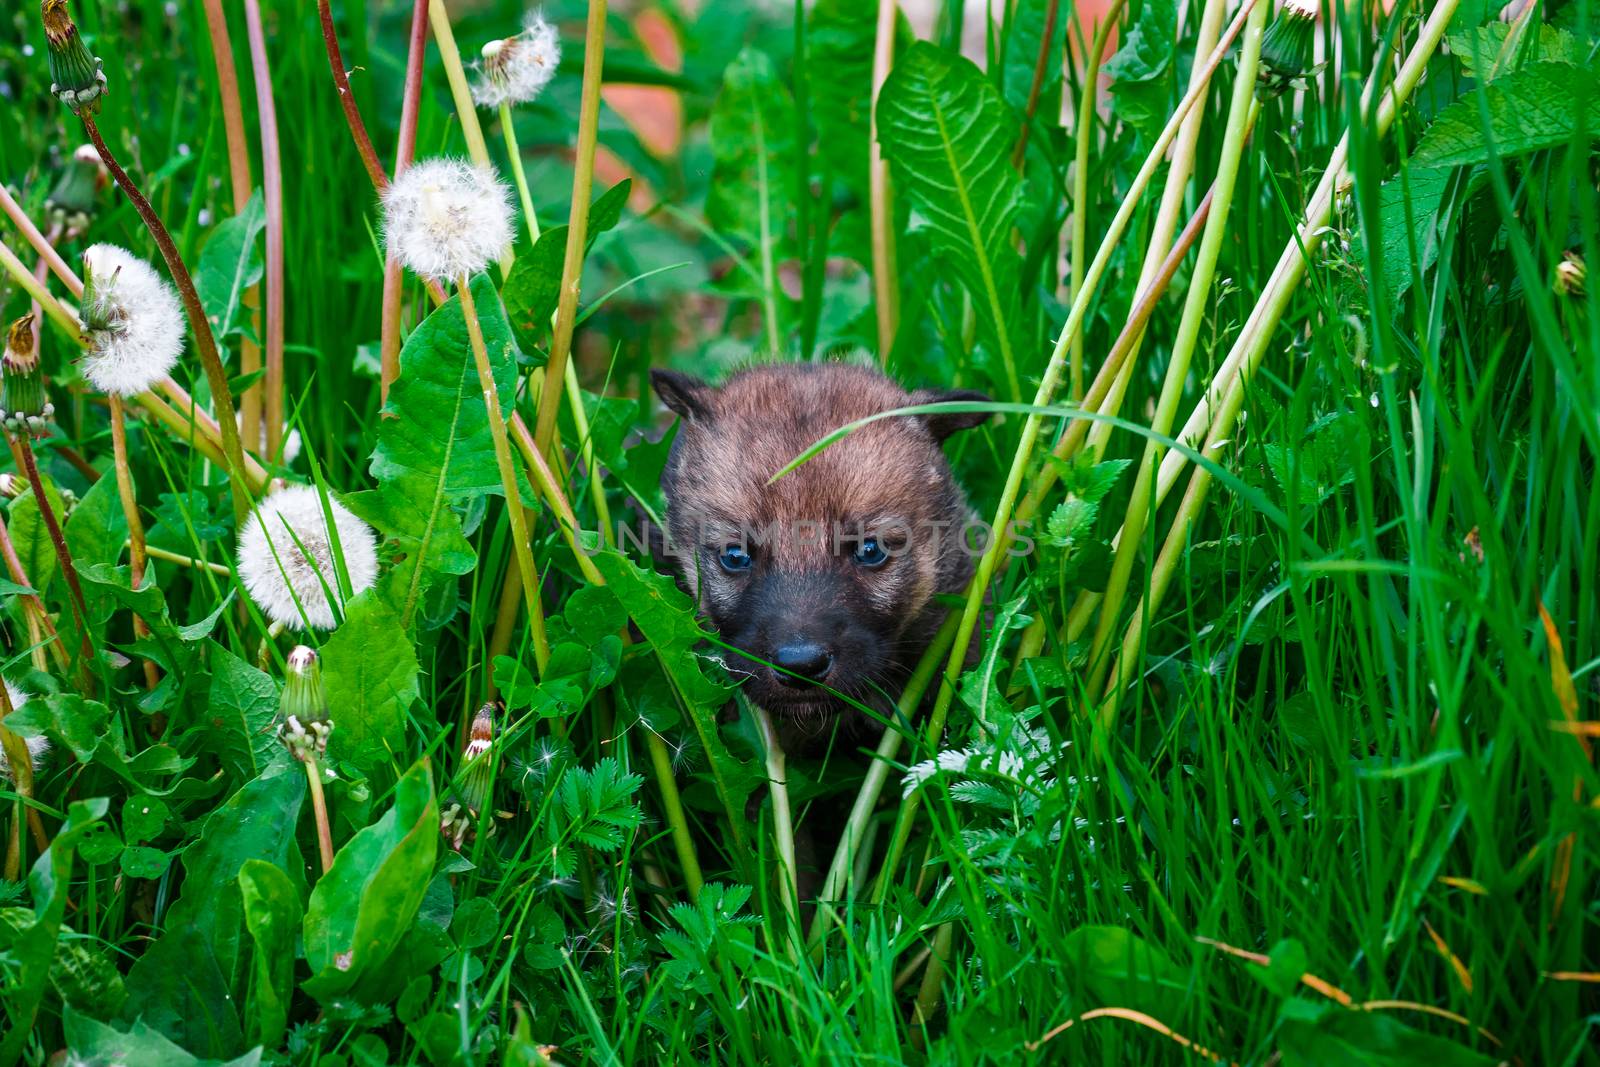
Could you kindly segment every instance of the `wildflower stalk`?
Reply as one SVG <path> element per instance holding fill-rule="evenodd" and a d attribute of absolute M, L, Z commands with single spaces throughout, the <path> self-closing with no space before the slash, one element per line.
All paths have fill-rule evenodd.
<path fill-rule="evenodd" d="M 41 638 L 52 654 L 58 667 L 64 670 L 68 665 L 68 659 L 48 611 L 37 593 L 20 594 L 29 619 L 30 637 L 35 645 L 34 662 L 37 669 L 44 670 L 43 650 L 37 647 Z M 33 587 L 12 541 L 4 517 L 4 509 L 0 509 L 0 557 L 3 557 L 8 575 L 14 583 L 27 589 Z M 36 626 L 38 634 L 32 633 Z"/>
<path fill-rule="evenodd" d="M 1011 164 L 1013 169 L 1023 173 L 1027 147 L 1033 122 L 1036 115 L 1045 78 L 1051 56 L 1054 35 L 1059 15 L 1059 0 L 1048 0 L 1040 43 L 1017 143 L 1012 153 Z"/>
<path fill-rule="evenodd" d="M 793 819 L 787 788 L 786 757 L 768 712 L 754 703 L 741 700 L 755 719 L 762 741 L 765 754 L 765 768 L 772 805 L 780 887 L 780 901 L 784 916 L 785 953 L 791 962 L 798 962 L 800 946 L 799 901 Z"/>
<path fill-rule="evenodd" d="M 43 312 L 53 320 L 68 335 L 77 336 L 82 328 L 76 316 L 60 302 L 10 248 L 0 241 L 0 269 L 12 277 L 16 284 L 38 304 Z"/>
<path fill-rule="evenodd" d="M 304 763 L 313 809 L 318 839 L 321 870 L 325 874 L 330 870 L 334 860 L 329 812 L 321 778 L 321 772 L 317 759 L 311 756 Z"/>
<path fill-rule="evenodd" d="M 219 90 L 228 158 L 233 210 L 236 215 L 245 211 L 254 189 L 249 148 L 246 138 L 236 65 L 225 12 L 221 0 L 204 0 L 204 11 Z M 252 387 L 241 396 L 241 430 L 244 440 L 259 444 L 262 413 L 260 389 Z M 260 347 L 251 339 L 243 338 L 240 350 L 240 372 L 246 376 L 261 369 Z M 258 286 L 251 286 L 243 295 L 241 301 L 255 319 L 259 304 Z"/>
<path fill-rule="evenodd" d="M 285 682 L 280 701 L 281 728 L 280 737 L 291 756 L 303 763 L 307 777 L 317 830 L 321 868 L 325 875 L 333 863 L 331 826 L 319 762 L 326 752 L 327 741 L 334 727 L 323 688 L 318 654 L 307 646 L 295 646 L 287 657 Z"/>
<path fill-rule="evenodd" d="M 34 250 L 49 266 L 50 270 L 72 293 L 74 297 L 82 297 L 82 284 L 56 250 L 51 242 L 40 231 L 5 187 L 4 183 L 0 183 L 0 208 Z"/>
<path fill-rule="evenodd" d="M 575 324 L 583 261 L 587 244 L 587 231 L 596 152 L 606 24 L 607 0 L 589 0 L 575 171 L 563 269 L 550 353 L 545 372 L 546 388 L 541 392 L 534 430 L 535 443 L 548 458 L 556 444 L 556 425 Z"/>
<path fill-rule="evenodd" d="M 131 587 L 136 590 L 142 586 L 148 559 L 144 526 L 139 511 L 128 453 L 124 401 L 118 393 L 109 393 L 109 398 L 115 472 L 121 505 L 129 528 L 130 570 Z M 154 661 L 145 658 L 143 669 L 148 689 L 154 689 L 160 680 Z M 150 636 L 150 628 L 136 612 L 132 614 L 135 637 L 142 638 Z"/>
<path fill-rule="evenodd" d="M 1150 429 L 1165 436 L 1175 420 L 1194 351 L 1211 297 L 1216 265 L 1226 233 L 1234 191 L 1247 136 L 1258 108 L 1254 85 L 1269 6 L 1260 3 L 1252 14 L 1239 55 L 1236 79 L 1213 188 L 1214 199 L 1188 288 L 1185 303 Z M 1148 519 L 1159 502 L 1153 497 L 1152 484 L 1164 450 L 1154 439 L 1147 439 L 1120 533 L 1113 564 L 1101 602 L 1099 618 L 1088 661 L 1088 691 L 1097 693 L 1110 665 L 1107 649 L 1112 639 Z"/>
<path fill-rule="evenodd" d="M 537 668 L 542 677 L 550 656 L 540 595 L 539 577 L 532 557 L 530 537 L 518 488 L 506 425 L 498 398 L 498 392 L 470 287 L 470 279 L 463 275 L 457 282 L 457 288 L 488 416 L 495 456 L 505 496 L 513 550 L 522 585 L 523 599 L 528 615 Z"/>
<path fill-rule="evenodd" d="M 879 0 L 874 45 L 871 96 L 873 106 L 869 120 L 869 202 L 873 285 L 878 337 L 878 354 L 880 365 L 887 365 L 898 330 L 898 280 L 893 211 L 893 194 L 890 174 L 878 140 L 876 106 L 893 63 L 897 10 L 897 0 Z"/>
<path fill-rule="evenodd" d="M 357 151 L 373 184 L 381 191 L 388 182 L 360 114 L 342 55 L 332 17 L 329 0 L 318 0 L 318 13 L 326 52 L 343 113 Z"/>
<path fill-rule="evenodd" d="M 243 453 L 231 390 L 215 339 L 192 278 L 168 230 L 146 197 L 122 167 L 101 135 L 92 117 L 80 111 L 79 116 L 87 134 L 116 183 L 125 193 L 155 241 L 179 294 L 211 392 L 219 426 L 221 444 L 236 521 L 242 524 L 250 509 L 250 494 L 247 486 Z"/>
<path fill-rule="evenodd" d="M 411 28 L 395 167 L 396 175 L 402 174 L 414 159 L 426 45 L 428 0 L 415 0 Z M 399 364 L 403 283 L 402 267 L 397 257 L 390 253 L 386 259 L 383 283 L 380 346 L 380 403 L 387 403 L 389 391 L 399 376 Z M 388 176 L 382 176 L 385 185 Z"/>
<path fill-rule="evenodd" d="M 490 166 L 490 156 L 474 106 L 469 85 L 444 0 L 429 0 L 429 18 L 435 42 L 439 50 L 470 158 L 481 166 Z M 509 259 L 501 265 L 504 270 L 509 271 L 510 264 Z"/>
<path fill-rule="evenodd" d="M 1117 25 L 1126 0 L 1115 0 L 1098 23 L 1089 51 L 1077 118 L 1074 172 L 1073 215 L 1071 245 L 1071 283 L 1067 295 L 1068 302 L 1074 300 L 1083 287 L 1084 267 L 1087 254 L 1089 158 L 1095 123 L 1100 65 L 1111 33 Z M 1070 398 L 1079 401 L 1083 394 L 1083 329 L 1081 322 L 1070 338 Z"/>
<path fill-rule="evenodd" d="M 1051 405 L 1065 371 L 1070 337 L 1083 323 L 1089 305 L 1110 260 L 1150 182 L 1189 111 L 1205 93 L 1209 79 L 1244 26 L 1246 18 L 1259 0 L 1245 0 L 1232 24 L 1191 81 L 1191 86 L 1153 143 L 1142 166 L 1133 179 L 1074 300 L 1032 402 L 1036 408 Z M 924 741 L 930 751 L 936 751 L 989 584 L 1004 553 L 1003 538 L 996 536 L 977 564 L 930 717 L 925 729 Z M 1044 420 L 1042 414 L 1027 415 L 990 528 L 997 531 L 1007 530 Z M 919 802 L 919 794 L 914 793 L 901 804 L 894 844 L 878 877 L 874 899 L 881 900 L 897 866 Z"/>
<path fill-rule="evenodd" d="M 500 123 L 509 161 L 522 210 L 529 230 L 531 243 L 536 243 L 540 236 L 540 230 L 526 177 L 513 122 L 511 103 L 507 101 L 500 104 L 498 110 Z"/>
<path fill-rule="evenodd" d="M 1348 130 L 1336 147 L 1308 204 L 1302 223 L 1286 245 L 1273 272 L 1205 398 L 1196 406 L 1195 416 L 1212 396 L 1220 396 L 1201 454 L 1214 455 L 1230 435 L 1243 402 L 1245 388 L 1267 352 L 1271 336 L 1305 274 L 1310 257 L 1320 245 L 1338 187 L 1347 175 L 1349 136 Z M 1098 718 L 1105 729 L 1114 722 L 1124 687 L 1132 680 L 1149 619 L 1158 608 L 1174 576 L 1191 528 L 1204 504 L 1212 478 L 1206 467 L 1196 467 L 1150 574 L 1149 585 L 1126 628 Z M 1383 96 L 1377 111 L 1374 138 L 1381 139 L 1389 130 L 1401 106 L 1416 87 L 1445 32 L 1460 0 L 1440 0 L 1424 23 L 1416 43 Z M 1366 115 L 1385 71 L 1376 69 L 1364 90 L 1358 114 Z"/>
<path fill-rule="evenodd" d="M 256 97 L 262 153 L 264 201 L 266 220 L 265 284 L 265 373 L 260 387 L 264 393 L 263 417 L 266 425 L 266 456 L 278 457 L 284 432 L 285 260 L 284 235 L 284 205 L 280 142 L 270 68 L 258 0 L 245 0 L 244 4 Z M 261 443 L 258 430 L 249 439 L 254 447 Z"/>
<path fill-rule="evenodd" d="M 20 880 L 21 864 L 21 828 L 24 821 L 28 824 L 36 849 L 41 854 L 48 849 L 50 842 L 38 813 L 31 802 L 34 798 L 34 785 L 32 756 L 25 741 L 5 726 L 4 720 L 16 710 L 6 685 L 0 682 L 0 751 L 8 768 L 17 795 L 14 802 L 5 867 L 5 879 L 14 882 Z"/>

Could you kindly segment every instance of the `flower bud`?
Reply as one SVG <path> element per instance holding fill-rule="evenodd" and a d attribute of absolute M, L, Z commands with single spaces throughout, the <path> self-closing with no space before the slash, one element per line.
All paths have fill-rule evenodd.
<path fill-rule="evenodd" d="M 48 58 L 52 80 L 52 91 L 75 113 L 86 110 L 92 115 L 99 110 L 99 98 L 106 92 L 106 80 L 100 59 L 92 55 L 83 41 L 67 7 L 67 0 L 41 0 L 41 16 L 46 32 Z"/>
<path fill-rule="evenodd" d="M 0 424 L 10 433 L 43 436 L 47 429 L 47 421 L 54 413 L 54 406 L 46 397 L 34 331 L 35 316 L 30 313 L 10 324 L 0 371 L 4 381 L 0 386 Z"/>
<path fill-rule="evenodd" d="M 1274 21 L 1263 36 L 1258 74 L 1258 91 L 1264 98 L 1279 95 L 1310 73 L 1312 64 L 1313 38 L 1318 10 L 1317 0 L 1285 0 Z"/>
<path fill-rule="evenodd" d="M 320 658 L 314 649 L 301 645 L 292 650 L 287 659 L 285 684 L 280 703 L 280 710 L 283 717 L 282 738 L 290 753 L 303 762 L 325 756 L 328 737 L 333 727 L 321 679 Z"/>
<path fill-rule="evenodd" d="M 473 720 L 468 741 L 463 750 L 459 784 L 454 799 L 441 810 L 440 833 L 457 850 L 471 837 L 480 812 L 484 810 L 489 792 L 492 748 L 494 743 L 495 717 L 505 706 L 497 700 L 481 705 Z"/>
<path fill-rule="evenodd" d="M 107 172 L 97 152 L 92 145 L 83 145 L 75 151 L 62 168 L 55 185 L 45 202 L 45 208 L 52 221 L 61 227 L 67 235 L 76 235 L 87 229 L 98 209 L 100 193 L 105 189 L 109 181 Z"/>
<path fill-rule="evenodd" d="M 1586 265 L 1582 256 L 1574 251 L 1569 251 L 1564 254 L 1562 262 L 1556 268 L 1553 286 L 1556 294 L 1563 296 L 1582 296 L 1586 290 Z"/>

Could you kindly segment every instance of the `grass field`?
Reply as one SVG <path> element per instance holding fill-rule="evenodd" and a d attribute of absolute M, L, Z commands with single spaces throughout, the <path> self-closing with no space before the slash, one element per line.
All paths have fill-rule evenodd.
<path fill-rule="evenodd" d="M 1600 13 L 1591 0 L 1395 0 L 1393 8 L 1220 0 L 915 5 L 915 23 L 892 0 L 546 2 L 563 55 L 538 99 L 502 110 L 461 107 L 450 78 L 525 17 L 511 0 L 73 0 L 79 42 L 103 64 L 104 94 L 76 111 L 51 91 L 77 42 L 46 41 L 62 5 L 15 2 L 0 17 L 0 178 L 15 200 L 0 223 L 0 312 L 8 326 L 37 309 L 38 344 L 12 330 L 0 408 L 36 419 L 7 426 L 0 804 L 0 1064 L 1138 1063 L 1552 1065 L 1600 1063 L 1600 784 L 1590 751 L 1600 731 L 1600 285 Z M 907 385 L 983 390 L 995 417 L 946 449 L 982 520 L 1028 533 L 1028 552 L 994 538 L 974 582 L 884 726 L 785 755 L 735 688 L 689 599 L 631 537 L 663 514 L 660 477 L 673 425 L 647 387 L 652 367 L 718 378 L 752 360 L 878 363 Z M 474 278 L 431 285 L 387 256 L 379 195 L 399 157 L 483 156 L 516 192 L 515 242 Z M 110 242 L 177 278 L 136 198 L 96 177 L 107 154 L 127 172 L 194 279 L 198 310 L 169 381 L 111 399 L 89 379 L 98 343 L 126 327 L 72 288 L 90 244 Z M 332 562 L 297 593 L 329 603 L 327 626 L 276 623 L 235 546 L 280 477 L 320 516 L 339 502 L 377 531 L 373 554 L 340 523 Z M 320 13 L 327 12 L 350 84 L 336 87 Z M 309 695 L 299 644 L 318 650 L 319 694 Z"/>

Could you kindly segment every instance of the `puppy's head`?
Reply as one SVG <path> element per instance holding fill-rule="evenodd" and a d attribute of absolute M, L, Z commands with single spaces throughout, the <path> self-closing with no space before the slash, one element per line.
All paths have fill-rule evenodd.
<path fill-rule="evenodd" d="M 747 677 L 746 694 L 769 711 L 821 725 L 853 700 L 869 704 L 875 693 L 896 691 L 937 624 L 933 597 L 962 588 L 972 573 L 973 559 L 963 538 L 968 509 L 940 446 L 947 436 L 985 421 L 985 412 L 892 417 L 864 426 L 772 484 L 770 478 L 812 443 L 841 426 L 894 408 L 950 400 L 987 400 L 976 392 L 906 391 L 876 370 L 841 364 L 760 366 L 737 373 L 719 388 L 669 370 L 652 373 L 656 393 L 682 420 L 662 481 L 668 501 L 668 551 L 707 618 L 736 653 L 729 664 Z"/>

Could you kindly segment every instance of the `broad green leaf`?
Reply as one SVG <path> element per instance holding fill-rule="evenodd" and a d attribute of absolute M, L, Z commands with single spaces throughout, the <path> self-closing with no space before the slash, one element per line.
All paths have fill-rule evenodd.
<path fill-rule="evenodd" d="M 207 741 L 208 750 L 215 753 L 238 781 L 248 781 L 262 774 L 270 765 L 286 763 L 288 757 L 277 735 L 276 724 L 279 707 L 279 688 L 271 677 L 234 655 L 220 644 L 212 643 L 209 650 L 210 673 L 209 704 L 200 719 L 199 732 Z"/>
<path fill-rule="evenodd" d="M 710 134 L 714 163 L 706 208 L 707 221 L 721 234 L 745 241 L 766 255 L 782 243 L 790 214 L 794 188 L 793 165 L 794 140 L 793 107 L 788 91 L 767 54 L 747 46 L 725 71 L 723 86 L 711 109 Z"/>
<path fill-rule="evenodd" d="M 1164 1019 L 1174 1018 L 1182 1011 L 1186 990 L 1186 975 L 1159 949 L 1120 926 L 1088 925 L 1077 928 L 1064 939 L 1065 958 L 1074 966 L 1078 982 L 1097 1004 L 1131 1007 Z"/>
<path fill-rule="evenodd" d="M 1021 394 L 1016 370 L 1020 311 L 1020 258 L 1011 240 L 1021 201 L 1021 185 L 1007 158 L 1017 135 L 1017 120 L 994 87 L 968 59 L 952 56 L 925 42 L 917 42 L 901 57 L 884 86 L 878 105 L 879 138 L 899 190 L 904 191 L 925 221 L 934 252 L 971 294 L 981 340 L 1002 366 L 1000 378 L 1014 399 Z"/>
<path fill-rule="evenodd" d="M 5 1035 L 0 1041 L 0 1063 L 8 1067 L 18 1061 L 31 1033 L 36 1013 L 45 995 L 57 950 L 57 940 L 65 913 L 76 846 L 90 826 L 105 816 L 109 803 L 103 798 L 72 802 L 66 821 L 57 832 L 48 850 L 35 861 L 28 878 L 35 912 L 31 923 L 9 938 L 7 992 L 3 1005 L 6 1020 Z"/>
<path fill-rule="evenodd" d="M 1048 0 L 1019 0 L 1005 24 L 1003 90 L 1006 101 L 1021 114 L 1025 112 L 1042 49 L 1045 59 L 1039 97 L 1035 111 L 1035 121 L 1059 115 L 1062 66 L 1058 60 L 1065 42 L 1068 21 L 1067 12 Z M 1044 41 L 1048 11 L 1053 6 L 1057 6 L 1057 16 L 1048 44 Z"/>
<path fill-rule="evenodd" d="M 1516 60 L 1522 58 L 1525 47 L 1528 61 L 1545 61 L 1580 67 L 1587 63 L 1587 49 L 1581 40 L 1571 33 L 1551 25 L 1528 24 L 1526 33 L 1533 34 L 1532 40 L 1526 34 L 1510 55 L 1500 58 L 1512 26 L 1508 23 L 1495 21 L 1460 32 L 1447 34 L 1449 49 L 1459 60 L 1464 74 L 1471 77 L 1489 76 L 1490 81 L 1517 70 Z"/>
<path fill-rule="evenodd" d="M 806 29 L 812 113 L 819 157 L 835 177 L 864 197 L 868 188 L 869 134 L 873 56 L 876 32 L 876 7 L 853 0 L 817 0 Z"/>
<path fill-rule="evenodd" d="M 259 859 L 250 859 L 242 866 L 238 877 L 246 926 L 254 945 L 253 959 L 254 979 L 246 1012 L 251 1039 L 275 1048 L 285 1032 L 292 993 L 296 936 L 302 920 L 302 906 L 299 895 L 290 879 L 280 868 Z"/>
<path fill-rule="evenodd" d="M 328 755 L 332 762 L 347 761 L 368 772 L 404 758 L 406 711 L 419 697 L 417 656 L 396 613 L 379 597 L 369 592 L 351 600 L 344 623 L 321 650 L 325 691 L 334 715 L 334 729 L 329 739 Z"/>
<path fill-rule="evenodd" d="M 1302 1001 L 1288 1001 L 1284 1007 L 1284 1019 L 1277 1032 L 1283 1067 L 1488 1067 L 1504 1062 L 1503 1057 L 1484 1055 L 1455 1042 L 1411 1028 L 1389 1013 L 1357 1010 L 1325 1002 L 1312 1005 Z"/>
<path fill-rule="evenodd" d="M 215 229 L 201 252 L 195 272 L 195 284 L 214 333 L 219 340 L 238 332 L 248 332 L 247 324 L 240 317 L 242 299 L 248 289 L 260 281 L 263 271 L 263 262 L 258 240 L 266 225 L 265 207 L 261 192 L 257 189 L 241 214 L 220 223 Z"/>
<path fill-rule="evenodd" d="M 1491 138 L 1497 155 L 1507 157 L 1564 144 L 1572 139 L 1581 118 L 1588 137 L 1600 136 L 1600 76 L 1594 69 L 1576 68 L 1559 63 L 1540 63 L 1502 76 L 1483 87 L 1489 124 L 1485 130 L 1477 90 L 1470 90 L 1439 114 L 1424 133 L 1410 161 L 1415 168 L 1469 165 L 1486 161 Z"/>
<path fill-rule="evenodd" d="M 1379 189 L 1379 228 L 1382 235 L 1381 269 L 1384 284 L 1391 298 L 1398 298 L 1410 287 L 1414 279 L 1428 269 L 1437 258 L 1440 242 L 1437 232 L 1437 218 L 1451 174 L 1450 168 L 1420 168 L 1412 166 L 1403 178 L 1398 174 Z M 1413 244 L 1420 262 L 1413 263 Z"/>
<path fill-rule="evenodd" d="M 256 1067 L 261 1063 L 262 1051 L 257 1048 L 225 1063 L 198 1058 L 172 1042 L 142 1021 L 135 1021 L 126 1033 L 69 1008 L 63 1014 L 63 1029 L 72 1060 L 87 1063 L 113 1063 L 121 1067 Z"/>
<path fill-rule="evenodd" d="M 1109 79 L 1116 102 L 1116 116 L 1148 137 L 1154 137 L 1163 126 L 1170 112 L 1169 101 L 1174 85 L 1173 71 L 1178 27 L 1175 0 L 1144 0 L 1136 16 L 1127 27 L 1121 46 L 1103 65 L 1102 74 Z"/>
<path fill-rule="evenodd" d="M 414 921 L 430 879 L 439 841 L 439 813 L 427 762 L 423 760 L 398 781 L 394 791 L 394 806 L 377 822 L 359 831 L 336 855 L 333 867 L 320 879 L 312 893 L 304 922 L 304 945 L 313 976 L 302 986 L 314 998 L 325 1000 L 348 992 L 366 975 L 381 969 Z"/>
<path fill-rule="evenodd" d="M 450 508 L 442 509 L 435 514 L 431 511 L 435 484 L 416 474 L 407 474 L 385 481 L 377 489 L 347 495 L 342 500 L 353 512 L 383 533 L 395 538 L 408 555 L 408 562 L 419 562 L 426 568 L 446 574 L 459 575 L 469 573 L 476 562 L 476 554 L 463 533 L 459 516 Z M 431 529 L 426 525 L 431 514 L 433 521 Z"/>
<path fill-rule="evenodd" d="M 108 473 L 96 481 L 78 502 L 64 522 L 64 535 L 76 564 L 80 567 L 91 564 L 114 564 L 120 556 L 128 535 L 127 521 L 121 507 L 115 477 Z"/>
<path fill-rule="evenodd" d="M 44 591 L 49 587 L 58 567 L 58 561 L 45 524 L 31 488 L 11 502 L 9 508 L 8 531 L 22 567 L 23 574 L 34 589 Z M 45 479 L 45 487 L 58 521 L 65 511 L 63 504 L 53 484 Z"/>
<path fill-rule="evenodd" d="M 543 355 L 538 351 L 540 343 L 548 334 L 551 318 L 557 307 L 561 277 L 563 273 L 568 225 L 545 228 L 529 254 L 519 256 L 501 291 L 509 322 L 523 351 L 534 358 L 535 365 L 543 365 Z M 617 226 L 631 190 L 631 179 L 624 179 L 600 195 L 591 203 L 586 231 L 586 253 L 598 236 Z"/>

